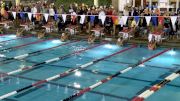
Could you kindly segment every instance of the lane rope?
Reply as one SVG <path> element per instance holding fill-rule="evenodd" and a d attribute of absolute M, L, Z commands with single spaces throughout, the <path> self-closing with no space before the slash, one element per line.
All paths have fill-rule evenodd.
<path fill-rule="evenodd" d="M 62 44 L 49 48 L 36 51 L 24 54 L 20 55 L 10 58 L 4 57 L 7 59 L 0 61 L 1 62 L 3 62 L 11 60 L 20 60 L 30 56 L 34 54 L 40 53 L 45 51 L 50 50 L 57 48 L 61 46 L 67 45 L 73 43 L 80 42 L 78 41 L 74 41 L 70 42 Z"/>
<path fill-rule="evenodd" d="M 4 41 L 0 41 L 1 44 L 4 43 L 11 41 L 16 40 L 27 38 L 31 37 L 31 35 L 28 36 L 20 37 L 13 39 L 6 40 Z"/>
<path fill-rule="evenodd" d="M 67 54 L 67 55 L 62 56 L 50 59 L 40 63 L 35 64 L 31 66 L 29 66 L 15 70 L 4 74 L 5 75 L 1 75 L 0 78 L 8 76 L 14 74 L 28 70 L 34 69 L 38 66 L 45 64 L 49 64 L 49 63 L 57 61 L 62 60 L 69 57 L 78 53 L 80 53 L 93 48 L 100 46 L 105 44 L 105 42 L 97 45 L 96 45 L 83 49 L 82 50 Z"/>
<path fill-rule="evenodd" d="M 0 34 L 0 36 L 5 36 L 7 34 Z"/>
<path fill-rule="evenodd" d="M 83 68 L 89 67 L 89 66 L 99 62 L 103 60 L 111 57 L 116 55 L 127 51 L 136 47 L 138 46 L 134 45 L 133 46 L 119 51 L 115 53 L 104 57 L 99 59 L 94 60 L 78 67 L 71 69 L 68 70 L 64 72 L 48 78 L 44 80 L 41 80 L 37 82 L 25 87 L 15 91 L 13 91 L 4 95 L 0 96 L 0 100 L 1 100 L 16 94 L 28 89 L 33 88 L 31 87 L 36 87 L 44 83 L 60 78 L 67 76 L 74 72 L 79 71 L 81 69 L 85 69 Z M 56 60 L 55 58 L 54 60 Z M 50 59 L 49 61 L 51 61 Z"/>
<path fill-rule="evenodd" d="M 89 92 L 91 93 L 101 95 L 105 95 L 106 96 L 115 98 L 119 99 L 130 100 L 129 98 L 118 96 L 107 93 L 105 93 L 94 91 Z M 47 84 L 51 84 L 52 85 L 61 87 L 65 88 L 65 87 L 76 90 L 80 90 L 80 89 L 73 86 L 63 84 L 59 83 L 57 83 L 49 81 L 48 83 L 47 81 Z M 36 79 L 27 77 L 25 77 L 18 75 L 11 75 L 11 77 L 23 79 L 29 80 L 35 82 L 40 81 L 40 79 Z M 18 94 L 17 96 L 19 96 Z"/>
<path fill-rule="evenodd" d="M 131 100 L 132 101 L 143 101 L 159 90 L 167 84 L 180 76 L 180 70 L 179 70 L 175 72 L 166 77 L 165 79 L 154 85 L 147 90 L 140 94 L 136 97 Z"/>
<path fill-rule="evenodd" d="M 172 49 L 167 49 L 150 57 L 138 63 L 133 66 L 127 68 L 118 72 L 113 75 L 106 77 L 108 78 L 103 79 L 100 81 L 88 87 L 83 89 L 84 90 L 81 90 L 66 98 L 60 101 L 68 101 L 73 100 L 73 99 L 78 97 L 84 94 L 85 93 L 90 91 L 103 84 L 111 80 L 119 75 L 127 72 L 133 69 L 134 68 L 135 68 L 140 65 L 158 56 Z"/>
<path fill-rule="evenodd" d="M 1 52 L 5 52 L 5 51 L 17 49 L 23 47 L 30 45 L 39 43 L 51 40 L 53 39 L 51 37 L 50 39 L 40 40 L 33 42 L 28 43 L 16 46 L 11 47 L 1 50 L 0 51 Z"/>

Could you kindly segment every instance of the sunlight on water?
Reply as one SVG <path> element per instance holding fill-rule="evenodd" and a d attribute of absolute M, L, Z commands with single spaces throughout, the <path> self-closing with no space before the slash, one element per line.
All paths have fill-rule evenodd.
<path fill-rule="evenodd" d="M 58 44 L 63 42 L 59 40 L 58 40 L 52 40 L 53 45 L 54 44 Z"/>
<path fill-rule="evenodd" d="M 6 55 L 2 54 L 0 54 L 0 58 L 6 57 Z"/>
<path fill-rule="evenodd" d="M 106 48 L 111 49 L 113 49 L 114 50 L 120 48 L 116 45 L 107 44 L 103 46 Z"/>
<path fill-rule="evenodd" d="M 75 76 L 80 77 L 82 76 L 82 73 L 80 71 L 76 71 L 75 74 Z"/>
<path fill-rule="evenodd" d="M 78 83 L 74 82 L 73 84 L 75 88 L 81 88 L 81 85 Z"/>

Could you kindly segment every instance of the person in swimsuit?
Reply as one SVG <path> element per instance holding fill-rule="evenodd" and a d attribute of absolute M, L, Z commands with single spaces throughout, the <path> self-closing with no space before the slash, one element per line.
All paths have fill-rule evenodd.
<path fill-rule="evenodd" d="M 148 44 L 148 49 L 150 50 L 154 50 L 158 47 L 157 46 L 154 36 L 153 38 Z"/>
<path fill-rule="evenodd" d="M 68 39 L 68 34 L 66 33 L 62 33 L 61 38 L 60 38 L 62 42 L 69 40 Z"/>
<path fill-rule="evenodd" d="M 91 34 L 88 38 L 88 42 L 89 44 L 93 44 L 96 38 L 94 34 Z"/>
<path fill-rule="evenodd" d="M 24 29 L 17 29 L 16 36 L 19 37 L 23 35 Z"/>
<path fill-rule="evenodd" d="M 124 41 L 123 37 L 119 37 L 117 41 L 117 45 L 122 46 L 124 45 Z"/>

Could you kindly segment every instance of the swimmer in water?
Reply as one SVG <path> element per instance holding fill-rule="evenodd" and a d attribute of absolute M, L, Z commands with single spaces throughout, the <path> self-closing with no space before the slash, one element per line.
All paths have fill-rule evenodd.
<path fill-rule="evenodd" d="M 62 33 L 60 40 L 63 42 L 68 40 L 68 34 L 66 33 Z"/>
<path fill-rule="evenodd" d="M 155 50 L 157 47 L 157 45 L 155 41 L 150 41 L 148 44 L 148 49 L 151 50 Z"/>
<path fill-rule="evenodd" d="M 88 42 L 89 44 L 93 44 L 96 38 L 94 34 L 91 34 L 88 38 Z"/>
<path fill-rule="evenodd" d="M 118 38 L 117 43 L 117 45 L 122 46 L 124 45 L 124 41 L 123 37 L 119 37 L 121 38 Z"/>
<path fill-rule="evenodd" d="M 38 39 L 40 39 L 44 38 L 45 34 L 45 32 L 40 31 L 38 34 Z"/>
<path fill-rule="evenodd" d="M 21 29 L 17 29 L 16 36 L 19 37 L 23 35 L 24 29 L 20 30 Z"/>

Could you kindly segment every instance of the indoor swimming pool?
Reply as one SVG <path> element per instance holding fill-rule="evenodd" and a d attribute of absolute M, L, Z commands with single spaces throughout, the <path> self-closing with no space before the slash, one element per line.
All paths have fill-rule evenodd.
<path fill-rule="evenodd" d="M 72 99 L 76 101 L 131 101 L 150 88 L 160 82 L 173 73 L 177 72 L 180 68 L 180 50 L 176 49 L 160 48 L 154 51 L 148 50 L 145 46 L 129 45 L 122 47 L 107 42 L 103 42 L 94 44 L 89 44 L 85 41 L 79 41 L 75 40 L 71 41 L 63 42 L 57 39 L 38 39 L 32 36 L 24 37 L 17 37 L 14 35 L 2 35 L 0 38 L 0 98 L 3 101 L 67 101 Z M 144 101 L 179 101 L 180 97 L 180 77 L 178 77 L 173 80 L 151 95 Z"/>

